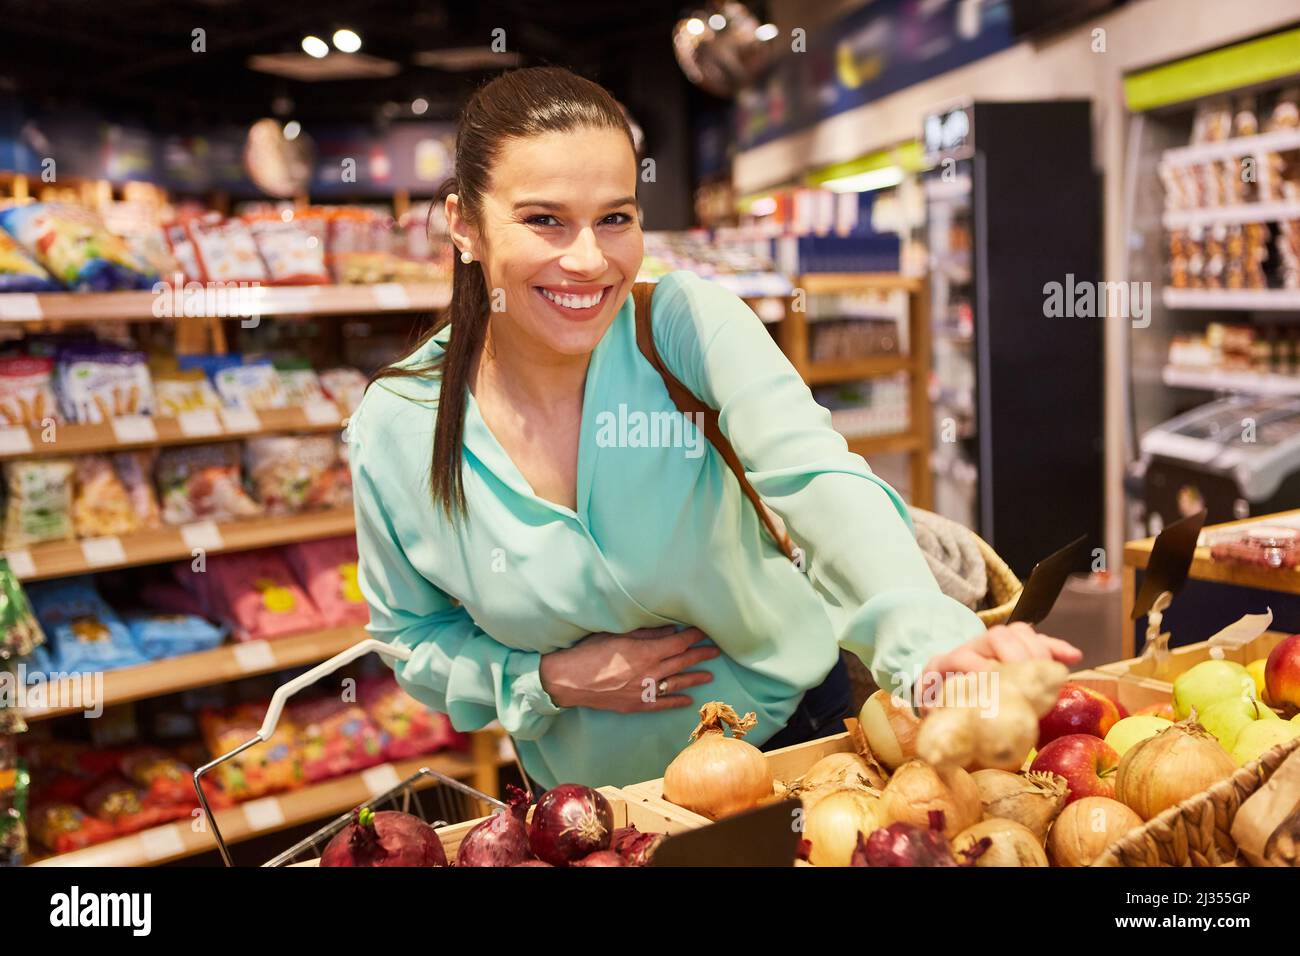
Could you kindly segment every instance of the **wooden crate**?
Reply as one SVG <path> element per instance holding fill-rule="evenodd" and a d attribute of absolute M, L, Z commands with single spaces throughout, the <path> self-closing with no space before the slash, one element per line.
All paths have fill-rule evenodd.
<path fill-rule="evenodd" d="M 1139 657 L 1097 666 L 1095 670 L 1105 674 L 1136 679 L 1159 686 L 1172 694 L 1172 681 L 1198 663 L 1219 657 L 1245 665 L 1255 660 L 1265 657 L 1290 634 L 1274 631 L 1267 631 L 1254 639 L 1236 646 L 1224 645 L 1211 646 L 1208 640 L 1171 649 L 1168 657 L 1157 674 L 1154 660 Z"/>
<path fill-rule="evenodd" d="M 1075 672 L 1068 677 L 1069 682 L 1076 683 L 1097 691 L 1120 703 L 1132 714 L 1153 704 L 1167 704 L 1171 702 L 1171 686 L 1161 682 L 1130 676 L 1123 676 L 1104 672 L 1099 668 Z"/>

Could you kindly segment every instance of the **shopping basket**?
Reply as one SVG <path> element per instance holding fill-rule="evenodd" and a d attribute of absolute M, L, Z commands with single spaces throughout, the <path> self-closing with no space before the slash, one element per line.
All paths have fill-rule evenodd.
<path fill-rule="evenodd" d="M 428 768 L 422 768 L 401 783 L 361 806 L 375 810 L 392 809 L 415 814 L 435 827 L 464 821 L 482 815 L 482 806 L 502 808 L 505 804 L 449 776 Z M 217 767 L 248 749 L 270 739 L 276 728 L 286 702 L 293 695 L 343 666 L 372 651 L 395 660 L 409 660 L 410 651 L 372 638 L 361 641 L 278 688 L 273 695 L 262 725 L 251 739 L 195 770 L 193 780 L 199 802 L 226 866 L 233 866 L 230 853 L 202 786 L 202 778 Z M 282 866 L 319 857 L 331 838 L 350 822 L 353 814 L 350 810 L 269 862 L 265 866 Z"/>

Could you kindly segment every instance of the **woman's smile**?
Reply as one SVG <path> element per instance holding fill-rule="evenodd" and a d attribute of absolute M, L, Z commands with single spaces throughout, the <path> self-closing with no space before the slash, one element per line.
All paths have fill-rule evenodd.
<path fill-rule="evenodd" d="M 614 285 L 566 285 L 564 286 L 533 286 L 532 289 L 549 308 L 568 321 L 586 321 L 600 314 Z"/>

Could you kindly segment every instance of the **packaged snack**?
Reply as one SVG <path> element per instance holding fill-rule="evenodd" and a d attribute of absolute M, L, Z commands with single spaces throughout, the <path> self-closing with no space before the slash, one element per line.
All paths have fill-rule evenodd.
<path fill-rule="evenodd" d="M 110 233 L 96 214 L 87 208 L 65 203 L 37 203 L 0 209 L 0 224 L 54 277 L 70 289 L 81 291 L 108 291 L 118 289 L 151 289 L 156 276 L 132 254 L 124 241 Z"/>
<path fill-rule="evenodd" d="M 155 374 L 153 382 L 157 415 L 178 418 L 182 413 L 204 409 L 218 410 L 222 409 L 222 401 L 205 373 L 199 369 L 188 369 Z"/>
<path fill-rule="evenodd" d="M 4 545 L 6 549 L 21 548 L 43 541 L 71 539 L 74 535 L 72 517 L 72 486 L 73 466 L 70 461 L 58 459 L 7 461 L 3 467 L 8 499 L 4 529 Z"/>
<path fill-rule="evenodd" d="M 151 659 L 160 659 L 209 650 L 220 645 L 225 638 L 225 631 L 199 616 L 191 614 L 170 614 L 151 612 L 137 612 L 124 615 L 124 622 L 141 652 Z"/>
<path fill-rule="evenodd" d="M 125 487 L 119 478 L 108 455 L 94 454 L 78 457 L 75 464 L 74 483 L 73 524 L 77 537 L 95 537 L 130 533 L 138 527 L 137 517 Z"/>
<path fill-rule="evenodd" d="M 97 784 L 85 797 L 85 807 L 94 817 L 110 824 L 117 835 L 124 835 L 177 819 L 189 816 L 189 807 L 178 804 L 149 804 L 143 789 L 121 778 L 114 777 Z"/>
<path fill-rule="evenodd" d="M 23 739 L 20 750 L 23 758 L 36 776 L 37 784 L 34 795 L 38 802 L 63 802 L 80 804 L 90 788 L 114 770 L 121 755 L 115 750 L 98 751 L 86 745 L 47 738 Z"/>
<path fill-rule="evenodd" d="M 349 415 L 354 413 L 364 395 L 369 380 L 358 369 L 347 367 L 339 367 L 321 372 L 319 377 L 322 388 L 328 396 L 346 409 Z"/>
<path fill-rule="evenodd" d="M 0 556 L 0 660 L 7 660 L 30 655 L 45 642 L 45 637 L 20 583 L 10 568 L 6 558 Z"/>
<path fill-rule="evenodd" d="M 456 732 L 445 715 L 433 712 L 402 690 L 392 672 L 365 679 L 358 683 L 358 700 L 386 736 L 384 754 L 387 760 L 401 760 L 444 749 L 464 749 L 468 740 L 467 735 Z"/>
<path fill-rule="evenodd" d="M 224 521 L 261 514 L 262 509 L 243 489 L 240 478 L 239 447 L 236 443 L 165 448 L 158 456 L 156 472 L 161 497 L 164 523 L 181 524 L 206 519 Z"/>
<path fill-rule="evenodd" d="M 272 435 L 252 437 L 246 443 L 246 462 L 250 479 L 257 497 L 271 514 L 292 513 L 315 508 L 331 507 L 340 503 L 338 484 L 336 439 L 327 435 L 303 436 Z"/>
<path fill-rule="evenodd" d="M 154 463 L 157 456 L 156 449 L 143 449 L 131 451 L 114 453 L 112 457 L 113 468 L 127 495 L 138 529 L 154 529 L 162 524 L 160 509 L 152 479 Z"/>
<path fill-rule="evenodd" d="M 57 386 L 62 410 L 68 420 L 79 423 L 100 423 L 123 415 L 153 415 L 152 383 L 143 353 L 101 347 L 92 349 L 72 347 L 60 352 L 56 370 Z"/>
<path fill-rule="evenodd" d="M 303 783 L 302 763 L 297 747 L 297 729 L 288 713 L 283 715 L 270 739 L 249 749 L 214 769 L 213 773 L 226 796 L 235 801 L 242 801 L 298 787 Z M 266 710 L 266 704 L 246 703 L 221 711 L 203 710 L 199 716 L 201 731 L 211 757 L 215 758 L 233 750 L 255 736 L 260 729 Z"/>
<path fill-rule="evenodd" d="M 30 777 L 27 769 L 15 760 L 12 738 L 0 738 L 0 867 L 15 867 L 23 865 L 28 851 L 27 826 L 27 806 L 30 787 Z"/>
<path fill-rule="evenodd" d="M 268 280 L 266 269 L 258 252 L 257 245 L 246 223 L 239 219 L 221 220 L 206 217 L 187 221 L 186 228 L 193 245 L 198 266 L 206 282 L 230 282 L 263 283 Z"/>
<path fill-rule="evenodd" d="M 278 361 L 274 363 L 280 382 L 281 389 L 285 396 L 286 404 L 290 407 L 301 407 L 308 404 L 328 401 L 319 378 L 316 373 L 304 359 L 291 361 Z"/>
<path fill-rule="evenodd" d="M 321 616 L 310 599 L 298 584 L 284 559 L 275 549 L 252 551 L 208 557 L 206 573 L 194 576 L 198 587 L 203 591 L 203 603 L 213 616 L 229 625 L 235 640 L 269 639 L 323 627 Z"/>
<path fill-rule="evenodd" d="M 278 216 L 274 218 L 257 218 L 249 222 L 249 227 L 272 284 L 294 285 L 329 284 L 330 278 L 325 266 L 323 244 L 293 220 L 285 221 Z"/>
<path fill-rule="evenodd" d="M 112 825 L 87 814 L 77 806 L 69 803 L 43 803 L 33 807 L 29 819 L 29 831 L 35 840 L 56 854 L 63 854 L 111 839 L 116 835 Z"/>
<path fill-rule="evenodd" d="M 59 417 L 53 383 L 54 362 L 47 358 L 17 356 L 0 358 L 0 423 L 7 425 L 42 425 L 48 418 L 57 421 Z"/>
<path fill-rule="evenodd" d="M 27 293 L 61 291 L 62 287 L 4 230 L 0 228 L 0 293 L 16 292 Z"/>
<path fill-rule="evenodd" d="M 214 383 L 224 405 L 230 408 L 259 410 L 285 407 L 289 404 L 280 384 L 280 379 L 272 363 L 268 361 L 258 361 L 231 365 L 217 370 L 213 376 Z"/>
<path fill-rule="evenodd" d="M 298 729 L 298 746 L 302 757 L 304 776 L 308 782 L 314 782 L 376 765 L 383 762 L 383 734 L 363 709 L 355 703 L 346 703 L 336 698 L 324 698 L 293 704 L 290 709 L 293 721 Z"/>
<path fill-rule="evenodd" d="M 157 227 L 149 226 L 130 232 L 121 232 L 129 250 L 136 259 L 144 264 L 149 272 L 160 279 L 173 280 L 180 267 L 170 248 L 163 230 Z"/>
<path fill-rule="evenodd" d="M 143 791 L 142 804 L 147 807 L 180 807 L 186 811 L 185 816 L 199 804 L 193 783 L 193 769 L 185 762 L 157 747 L 140 747 L 127 752 L 120 760 L 119 769 L 123 776 Z M 203 780 L 204 792 L 212 809 L 220 809 L 230 805 L 231 801 L 212 778 L 205 776 Z"/>
<path fill-rule="evenodd" d="M 29 598 L 42 628 L 50 642 L 58 670 L 72 672 L 106 670 L 145 663 L 146 659 L 117 615 L 97 593 L 90 575 L 31 583 L 28 589 Z"/>
<path fill-rule="evenodd" d="M 357 581 L 357 552 L 355 536 L 341 536 L 333 538 L 291 544 L 282 549 L 285 558 L 330 627 L 352 623 L 365 624 L 369 619 L 369 609 Z"/>
<path fill-rule="evenodd" d="M 171 222 L 163 226 L 163 233 L 169 249 L 185 280 L 190 281 L 203 281 L 203 274 L 188 231 L 183 222 Z"/>

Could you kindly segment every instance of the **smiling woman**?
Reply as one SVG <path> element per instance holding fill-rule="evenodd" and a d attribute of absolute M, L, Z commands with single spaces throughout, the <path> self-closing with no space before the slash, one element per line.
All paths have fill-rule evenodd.
<path fill-rule="evenodd" d="M 604 89 L 563 69 L 541 68 L 508 72 L 477 91 L 465 110 L 458 133 L 455 177 L 441 196 L 457 250 L 450 315 L 412 353 L 379 374 L 353 418 L 351 435 L 361 586 L 371 609 L 370 633 L 411 650 L 410 660 L 393 665 L 403 687 L 466 731 L 498 719 L 515 740 L 525 768 L 537 783 L 625 784 L 660 776 L 696 723 L 687 709 L 715 699 L 758 718 L 749 740 L 772 748 L 832 733 L 851 705 L 841 648 L 862 657 L 881 686 L 904 692 L 924 671 L 982 669 L 990 659 L 1078 658 L 1078 652 L 1023 625 L 986 632 L 973 612 L 941 594 L 912 536 L 905 504 L 845 443 L 753 312 L 735 295 L 686 271 L 663 277 L 654 295 L 649 334 L 665 368 L 701 401 L 720 412 L 720 425 L 755 489 L 780 517 L 806 558 L 799 574 L 769 535 L 722 456 L 685 423 L 682 441 L 649 440 L 638 425 L 678 416 L 661 375 L 637 347 L 634 284 L 644 252 L 636 202 L 637 164 L 630 131 L 617 103 Z"/>

